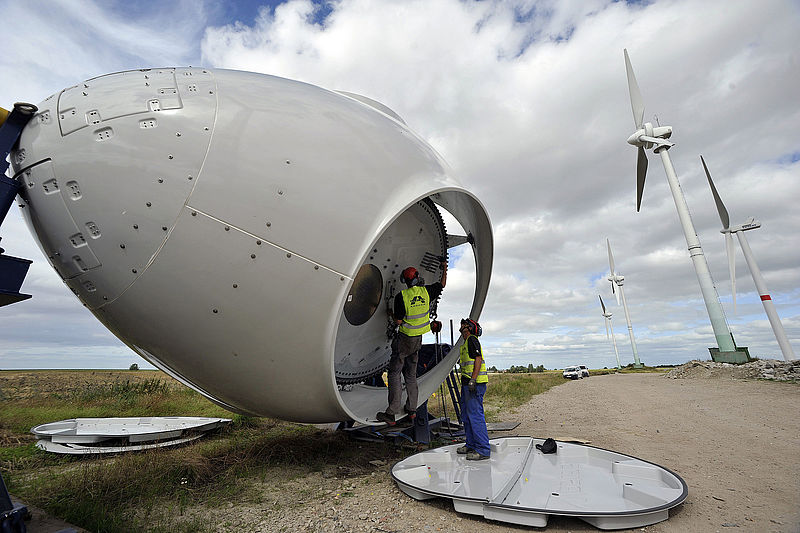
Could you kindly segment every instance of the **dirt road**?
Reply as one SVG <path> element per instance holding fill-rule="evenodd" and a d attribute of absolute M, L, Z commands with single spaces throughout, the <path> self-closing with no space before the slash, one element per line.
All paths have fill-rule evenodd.
<path fill-rule="evenodd" d="M 800 388 L 797 384 L 721 379 L 669 379 L 653 374 L 619 374 L 593 377 L 559 386 L 536 398 L 519 412 L 523 431 L 542 438 L 552 433 L 585 438 L 593 445 L 631 455 L 662 465 L 679 474 L 688 484 L 690 494 L 683 505 L 671 511 L 669 520 L 643 529 L 654 532 L 712 532 L 717 531 L 800 532 Z M 580 530 L 580 521 L 552 519 L 548 531 Z"/>
<path fill-rule="evenodd" d="M 522 422 L 513 434 L 541 437 L 571 437 L 591 440 L 591 445 L 638 457 L 659 464 L 679 474 L 688 483 L 689 495 L 684 503 L 671 511 L 669 520 L 635 531 L 695 533 L 722 532 L 774 532 L 797 533 L 800 529 L 800 384 L 747 380 L 717 379 L 670 379 L 658 374 L 618 374 L 587 378 L 555 387 L 504 418 Z M 467 533 L 486 533 L 533 530 L 455 513 L 449 500 L 416 501 L 401 493 L 388 478 L 388 464 L 386 477 L 375 475 L 363 480 L 351 480 L 320 502 L 283 512 L 269 513 L 270 520 L 256 525 L 248 519 L 241 522 L 262 531 L 298 530 L 303 531 L 375 531 L 384 532 L 437 531 Z M 577 518 L 551 517 L 545 532 L 599 531 Z"/>

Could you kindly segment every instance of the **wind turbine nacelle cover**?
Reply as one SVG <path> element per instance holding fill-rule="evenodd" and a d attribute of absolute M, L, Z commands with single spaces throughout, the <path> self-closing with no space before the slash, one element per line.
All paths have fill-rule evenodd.
<path fill-rule="evenodd" d="M 388 108 L 369 99 L 263 74 L 195 68 L 167 68 L 121 72 L 92 79 L 47 98 L 23 131 L 18 149 L 12 155 L 13 174 L 21 183 L 22 211 L 45 256 L 73 293 L 115 335 L 146 360 L 232 411 L 306 422 L 360 421 L 374 424 L 373 415 L 386 407 L 386 389 L 356 383 L 383 370 L 391 353 L 386 310 L 392 288 L 407 265 L 424 271 L 424 255 L 447 256 L 447 236 L 438 208 L 446 208 L 475 239 L 476 286 L 470 316 L 478 318 L 485 299 L 491 271 L 493 241 L 489 219 L 480 201 L 460 185 L 437 153 Z M 457 346 L 437 368 L 420 378 L 420 398 L 423 402 L 438 386 L 458 358 Z"/>
<path fill-rule="evenodd" d="M 657 126 L 653 128 L 652 136 L 659 138 L 667 139 L 671 137 L 673 130 L 671 126 Z"/>

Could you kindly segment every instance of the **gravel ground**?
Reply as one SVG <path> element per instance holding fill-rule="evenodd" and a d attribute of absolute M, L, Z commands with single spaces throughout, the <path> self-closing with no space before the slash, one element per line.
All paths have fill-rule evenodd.
<path fill-rule="evenodd" d="M 660 374 L 620 374 L 591 377 L 555 387 L 503 418 L 521 422 L 513 434 L 540 437 L 572 437 L 590 441 L 591 445 L 642 458 L 663 466 L 682 476 L 690 488 L 686 502 L 670 511 L 669 520 L 636 531 L 696 533 L 721 532 L 800 532 L 800 384 L 740 379 L 719 372 L 712 377 L 669 379 Z M 340 479 L 322 474 L 303 479 L 297 486 L 305 495 L 277 494 L 269 508 L 230 508 L 230 522 L 221 529 L 249 531 L 378 532 L 432 532 L 487 533 L 536 529 L 500 523 L 454 512 L 451 500 L 437 499 L 419 502 L 400 492 L 389 476 L 390 464 L 378 471 L 360 478 Z M 578 519 L 553 516 L 545 530 L 549 532 L 597 531 L 594 527 Z"/>
<path fill-rule="evenodd" d="M 717 532 L 800 533 L 800 384 L 736 378 L 731 372 L 715 372 L 692 378 L 690 371 L 672 380 L 661 374 L 612 374 L 574 381 L 554 388 L 502 418 L 521 422 L 513 435 L 583 439 L 596 446 L 647 460 L 672 470 L 685 480 L 690 490 L 686 502 L 670 511 L 670 519 L 635 531 L 697 533 Z M 546 529 L 514 526 L 454 512 L 450 499 L 416 501 L 401 492 L 390 478 L 390 463 L 365 476 L 347 477 L 324 471 L 290 482 L 279 491 L 264 485 L 267 503 L 254 506 L 228 504 L 224 509 L 189 508 L 184 515 L 188 519 L 204 518 L 218 531 L 309 532 L 435 532 L 482 533 L 541 530 L 550 532 L 599 531 L 580 519 L 552 516 Z M 505 431 L 492 436 L 507 436 Z"/>

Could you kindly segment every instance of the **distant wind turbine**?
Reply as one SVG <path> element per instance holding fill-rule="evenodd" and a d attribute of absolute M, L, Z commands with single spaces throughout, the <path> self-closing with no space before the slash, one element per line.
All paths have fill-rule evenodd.
<path fill-rule="evenodd" d="M 737 354 L 736 345 L 728 327 L 720 301 L 696 232 L 693 225 L 688 208 L 670 158 L 668 151 L 675 144 L 666 140 L 672 135 L 671 126 L 654 126 L 650 123 L 644 123 L 644 106 L 641 94 L 626 50 L 624 50 L 626 69 L 632 108 L 637 131 L 628 138 L 627 143 L 638 147 L 637 172 L 637 213 L 640 208 L 648 164 L 646 150 L 652 148 L 661 158 L 685 237 L 711 323 L 718 344 L 720 355 L 715 358 L 712 348 L 712 358 L 727 361 L 743 362 L 742 355 Z M 744 360 L 750 359 L 746 354 Z"/>
<path fill-rule="evenodd" d="M 734 313 L 736 312 L 735 258 L 735 253 L 732 234 L 736 233 L 744 256 L 772 328 L 785 360 L 791 360 L 796 359 L 794 352 L 789 342 L 770 295 L 767 290 L 764 280 L 756 263 L 744 232 L 748 230 L 760 228 L 761 224 L 752 217 L 744 224 L 730 228 L 728 213 L 717 191 L 703 157 L 700 157 L 712 192 L 723 227 L 721 231 L 725 236 L 726 250 L 729 266 Z"/>
<path fill-rule="evenodd" d="M 612 339 L 616 357 L 617 364 L 617 368 L 621 370 L 621 365 L 617 346 L 613 330 L 613 326 L 611 321 L 612 313 L 607 311 L 601 296 L 598 295 L 601 304 L 602 310 L 602 315 L 604 316 L 607 336 L 608 339 L 609 335 L 609 329 L 611 334 L 611 339 Z"/>
<path fill-rule="evenodd" d="M 617 304 L 619 305 L 621 296 L 625 315 L 635 363 L 634 366 L 638 368 L 643 366 L 639 359 L 638 352 L 634 336 L 626 299 L 623 291 L 624 276 L 615 272 L 615 266 L 609 240 L 607 238 L 607 242 L 610 272 L 608 279 L 612 285 L 612 293 L 616 295 Z"/>

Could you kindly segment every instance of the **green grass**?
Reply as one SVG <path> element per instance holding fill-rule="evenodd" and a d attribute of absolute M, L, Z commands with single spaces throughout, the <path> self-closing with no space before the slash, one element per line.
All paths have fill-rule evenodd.
<path fill-rule="evenodd" d="M 501 421 L 503 416 L 507 416 L 508 411 L 523 405 L 536 395 L 542 393 L 551 388 L 566 382 L 562 375 L 561 371 L 544 371 L 546 372 L 523 373 L 504 373 L 490 374 L 488 387 L 484 400 L 484 410 L 487 421 L 492 422 Z M 441 389 L 429 399 L 429 410 L 433 416 L 442 416 L 444 411 L 441 406 Z M 444 394 L 446 401 L 444 409 L 452 416 L 452 404 L 445 385 Z"/>
<path fill-rule="evenodd" d="M 227 412 L 188 388 L 164 377 L 164 379 L 124 380 L 109 378 L 109 382 L 61 383 L 35 390 L 19 388 L 0 404 L 0 467 L 9 490 L 17 497 L 73 524 L 94 531 L 112 532 L 147 531 L 216 531 L 216 524 L 184 516 L 186 510 L 196 506 L 212 508 L 236 502 L 260 503 L 266 486 L 280 494 L 281 506 L 299 505 L 290 490 L 282 490 L 287 484 L 316 472 L 341 477 L 368 475 L 379 468 L 368 461 L 378 459 L 389 465 L 407 453 L 388 444 L 360 445 L 343 434 L 320 430 L 313 426 L 289 423 L 267 418 L 251 418 Z M 162 416 L 190 416 L 232 417 L 233 424 L 188 446 L 101 457 L 56 455 L 36 449 L 30 428 L 41 423 L 79 417 Z"/>
<path fill-rule="evenodd" d="M 183 448 L 150 450 L 145 452 L 100 459 L 66 458 L 53 464 L 30 465 L 22 471 L 12 472 L 7 481 L 12 492 L 57 516 L 93 531 L 126 531 L 146 529 L 136 510 L 172 505 L 178 514 L 197 502 L 214 505 L 229 501 L 254 501 L 258 493 L 248 492 L 248 478 L 280 484 L 293 470 L 297 473 L 320 470 L 328 459 L 341 462 L 343 453 L 355 464 L 365 465 L 351 447 L 339 446 L 340 435 L 325 434 L 316 428 L 265 420 L 255 421 L 239 419 L 239 423 L 217 436 Z"/>
<path fill-rule="evenodd" d="M 376 471 L 385 476 L 388 465 L 417 450 L 401 448 L 385 443 L 357 443 L 341 432 L 324 431 L 308 425 L 294 424 L 266 418 L 252 418 L 229 413 L 195 392 L 157 372 L 88 372 L 59 375 L 60 381 L 47 382 L 49 374 L 43 372 L 23 382 L 4 381 L 5 399 L 0 404 L 0 468 L 11 493 L 23 500 L 73 524 L 94 531 L 110 532 L 147 531 L 217 531 L 225 523 L 225 512 L 216 513 L 220 522 L 200 520 L 189 511 L 195 508 L 222 509 L 233 503 L 261 505 L 274 509 L 287 509 L 319 496 L 319 488 L 309 486 L 309 478 L 319 479 L 368 476 Z M 66 456 L 36 450 L 30 428 L 39 424 L 75 417 L 123 417 L 128 416 L 205 416 L 233 418 L 233 424 L 187 446 L 104 457 Z M 558 371 L 526 374 L 492 374 L 485 401 L 487 420 L 496 421 L 540 393 L 566 381 Z M 440 405 L 439 396 L 429 401 L 429 408 L 435 415 Z M 382 467 L 369 462 L 379 458 Z M 0 372 L 0 380 L 12 374 Z M 349 497 L 350 491 L 344 490 L 341 497 Z"/>
<path fill-rule="evenodd" d="M 560 371 L 554 372 L 531 373 L 525 374 L 499 374 L 491 376 L 484 403 L 485 414 L 488 421 L 500 421 L 501 415 L 526 403 L 534 396 L 542 393 L 553 387 L 566 382 Z"/>
<path fill-rule="evenodd" d="M 113 383 L 104 388 L 91 384 L 84 388 L 67 394 L 57 393 L 29 399 L 7 400 L 0 405 L 0 427 L 5 427 L 20 433 L 26 433 L 34 426 L 45 423 L 70 418 L 101 417 L 154 416 L 178 416 L 190 413 L 195 416 L 230 417 L 230 413 L 210 402 L 199 394 L 183 386 L 167 389 L 166 385 L 160 385 L 147 382 L 140 387 L 122 383 Z"/>

